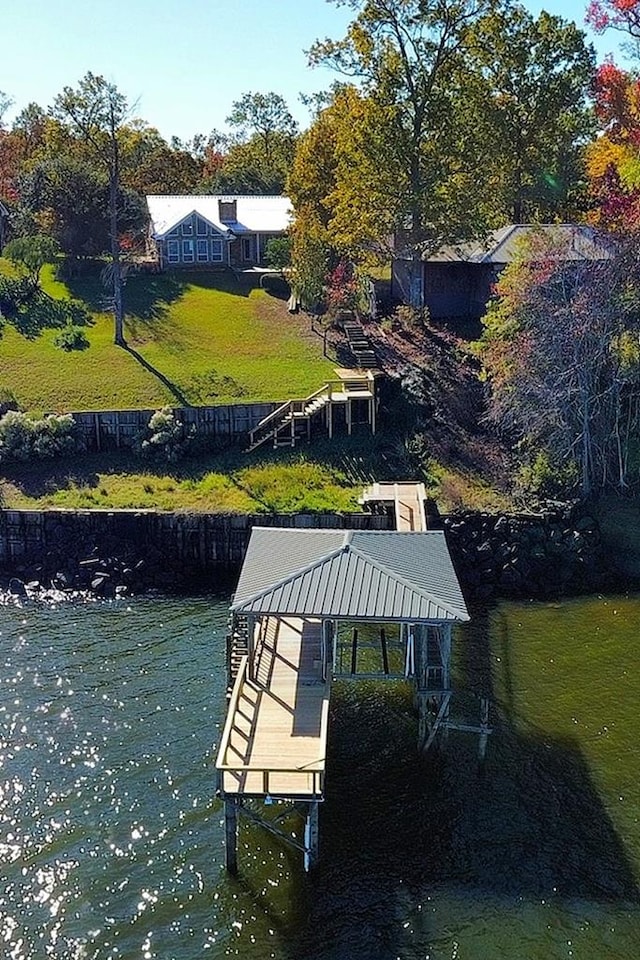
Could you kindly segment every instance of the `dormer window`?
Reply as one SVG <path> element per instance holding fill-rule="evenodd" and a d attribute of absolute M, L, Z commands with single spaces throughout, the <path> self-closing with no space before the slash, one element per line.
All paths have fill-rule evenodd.
<path fill-rule="evenodd" d="M 219 218 L 221 223 L 237 222 L 237 200 L 219 200 Z"/>

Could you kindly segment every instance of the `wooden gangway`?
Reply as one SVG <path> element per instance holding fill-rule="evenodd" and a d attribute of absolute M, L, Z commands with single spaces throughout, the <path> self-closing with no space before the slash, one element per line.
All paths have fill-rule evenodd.
<path fill-rule="evenodd" d="M 424 484 L 419 482 L 375 482 L 369 487 L 365 489 L 358 501 L 364 504 L 376 503 L 391 504 L 395 513 L 396 530 L 403 532 L 426 532 L 427 526 L 425 507 L 427 496 Z"/>
<path fill-rule="evenodd" d="M 253 659 L 243 658 L 234 685 L 218 755 L 217 768 L 219 772 L 221 792 L 226 796 L 263 797 L 312 800 L 323 796 L 330 684 L 323 677 L 321 650 L 321 622 L 314 619 L 269 617 L 257 625 Z"/>

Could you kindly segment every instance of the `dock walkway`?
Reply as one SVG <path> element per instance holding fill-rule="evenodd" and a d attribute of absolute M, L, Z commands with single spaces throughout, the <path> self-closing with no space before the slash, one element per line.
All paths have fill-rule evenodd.
<path fill-rule="evenodd" d="M 269 617 L 260 632 L 257 626 L 253 671 L 249 667 L 248 659 L 244 658 L 234 685 L 219 753 L 220 786 L 223 794 L 262 797 L 312 799 L 322 795 L 325 767 L 330 683 L 323 681 L 321 662 L 321 620 Z"/>
<path fill-rule="evenodd" d="M 427 528 L 425 509 L 426 491 L 423 483 L 415 482 L 375 482 L 363 492 L 359 502 L 364 504 L 376 502 L 393 505 L 397 532 L 425 532 Z"/>

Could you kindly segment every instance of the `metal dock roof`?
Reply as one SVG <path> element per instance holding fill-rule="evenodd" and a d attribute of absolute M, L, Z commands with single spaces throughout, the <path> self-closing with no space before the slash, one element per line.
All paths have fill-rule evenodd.
<path fill-rule="evenodd" d="M 389 621 L 467 621 L 469 617 L 443 533 L 438 530 L 418 533 L 268 528 L 254 527 L 232 606 L 236 613 L 260 615 L 302 616 Z"/>

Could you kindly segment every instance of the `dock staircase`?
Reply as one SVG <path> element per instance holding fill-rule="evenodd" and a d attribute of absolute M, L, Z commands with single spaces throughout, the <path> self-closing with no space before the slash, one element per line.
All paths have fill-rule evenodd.
<path fill-rule="evenodd" d="M 338 379 L 329 381 L 316 391 L 305 398 L 287 400 L 261 421 L 251 430 L 247 452 L 251 452 L 269 441 L 274 448 L 285 446 L 295 447 L 300 440 L 310 440 L 313 420 L 323 419 L 330 439 L 333 434 L 334 425 L 333 410 L 339 404 L 346 410 L 347 431 L 351 433 L 353 419 L 352 402 L 360 400 L 368 401 L 368 420 L 371 430 L 375 433 L 375 375 L 368 370 L 351 370 L 338 368 Z"/>
<path fill-rule="evenodd" d="M 226 639 L 227 645 L 227 697 L 229 697 L 244 658 L 249 656 L 248 619 L 243 616 L 233 616 Z"/>

